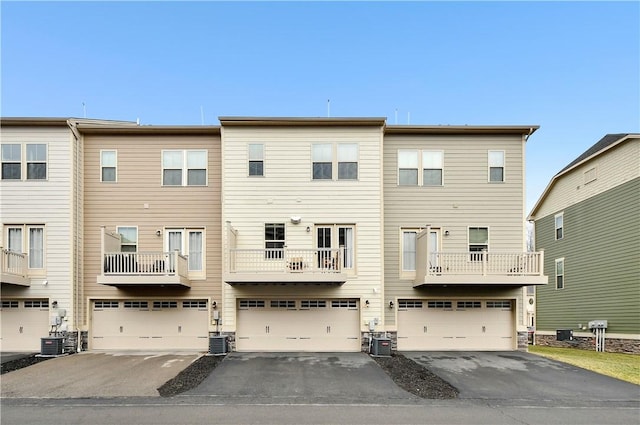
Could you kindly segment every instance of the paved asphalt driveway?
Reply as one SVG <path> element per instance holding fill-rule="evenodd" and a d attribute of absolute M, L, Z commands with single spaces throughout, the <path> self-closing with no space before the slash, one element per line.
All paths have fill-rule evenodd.
<path fill-rule="evenodd" d="M 205 396 L 234 401 L 280 403 L 296 402 L 347 403 L 357 402 L 372 403 L 402 400 L 411 402 L 419 399 L 398 387 L 368 354 L 362 353 L 239 353 L 235 352 L 229 354 L 221 364 L 196 388 L 184 393 L 184 396 Z"/>
<path fill-rule="evenodd" d="M 629 383 L 528 353 L 515 351 L 516 352 L 402 352 L 405 356 L 424 366 L 448 382 L 460 391 L 459 398 L 474 399 L 515 400 L 530 400 L 538 402 L 579 402 L 586 405 L 591 401 L 600 403 L 610 401 L 631 401 L 640 402 L 640 386 Z"/>

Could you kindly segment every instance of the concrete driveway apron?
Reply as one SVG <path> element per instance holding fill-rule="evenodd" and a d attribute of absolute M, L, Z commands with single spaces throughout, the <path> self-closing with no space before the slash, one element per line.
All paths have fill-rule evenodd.
<path fill-rule="evenodd" d="M 185 396 L 203 396 L 236 401 L 274 403 L 366 403 L 378 403 L 401 399 L 405 401 L 416 400 L 416 397 L 398 387 L 368 354 L 360 353 L 241 353 L 233 352 L 196 388 L 184 393 Z"/>
<path fill-rule="evenodd" d="M 201 356 L 203 353 L 117 352 L 84 352 L 67 356 L 53 358 L 25 368 L 2 375 L 1 396 L 9 398 L 82 398 L 144 396 L 159 396 L 157 389 Z"/>
<path fill-rule="evenodd" d="M 591 400 L 600 403 L 608 401 L 638 401 L 640 397 L 640 386 L 639 386 L 525 352 L 403 352 L 404 355 L 422 365 L 454 386 L 460 391 L 459 398 L 475 399 L 551 401 L 556 402 L 563 401 L 587 403 Z"/>

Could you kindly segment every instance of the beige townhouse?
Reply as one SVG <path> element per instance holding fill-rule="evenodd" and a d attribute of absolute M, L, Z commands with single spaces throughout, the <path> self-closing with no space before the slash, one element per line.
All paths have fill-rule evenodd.
<path fill-rule="evenodd" d="M 232 337 L 237 351 L 360 351 L 367 341 L 362 337 L 370 331 L 383 332 L 382 304 L 384 296 L 382 239 L 383 235 L 382 159 L 383 128 L 386 121 L 382 118 L 268 118 L 221 117 L 223 178 L 222 185 L 222 218 L 226 227 L 223 236 L 223 331 Z"/>
<path fill-rule="evenodd" d="M 547 284 L 543 271 L 543 252 L 526 252 L 525 209 L 525 142 L 538 126 L 386 126 L 384 138 L 384 225 L 385 329 L 396 339 L 398 350 L 510 350 L 526 347 L 527 330 L 526 286 Z"/>
<path fill-rule="evenodd" d="M 80 305 L 83 329 L 88 332 L 88 349 L 118 349 L 207 350 L 210 334 L 219 330 L 221 291 L 221 212 L 220 205 L 221 171 L 220 128 L 216 126 L 121 126 L 78 123 L 77 128 L 82 138 L 84 195 L 83 204 L 83 285 Z"/>

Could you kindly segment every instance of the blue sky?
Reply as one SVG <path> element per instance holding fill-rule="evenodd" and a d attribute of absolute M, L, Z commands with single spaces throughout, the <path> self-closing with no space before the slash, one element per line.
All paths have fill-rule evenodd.
<path fill-rule="evenodd" d="M 331 116 L 386 116 L 389 124 L 424 124 L 541 125 L 527 145 L 527 208 L 528 212 L 555 173 L 607 133 L 640 132 L 640 2 L 166 2 L 11 2 L 1 2 L 1 116 L 73 116 L 134 121 L 139 118 L 142 124 L 202 124 L 218 124 L 218 116 L 327 116 L 329 98 Z"/>

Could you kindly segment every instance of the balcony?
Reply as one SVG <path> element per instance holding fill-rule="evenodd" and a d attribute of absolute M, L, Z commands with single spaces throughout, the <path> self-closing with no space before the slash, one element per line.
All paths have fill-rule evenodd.
<path fill-rule="evenodd" d="M 3 283 L 24 286 L 30 286 L 30 279 L 27 275 L 28 265 L 28 258 L 27 254 L 24 254 L 7 250 L 0 247 L 0 282 Z"/>
<path fill-rule="evenodd" d="M 224 281 L 232 285 L 249 284 L 311 284 L 340 285 L 346 281 L 347 276 L 342 266 L 343 262 L 342 249 L 234 249 L 229 250 L 228 255 L 229 263 L 223 277 Z"/>
<path fill-rule="evenodd" d="M 515 286 L 544 285 L 548 283 L 548 277 L 543 274 L 543 265 L 544 257 L 543 252 L 524 252 L 510 253 L 481 251 L 483 252 L 431 252 L 425 257 L 429 261 L 423 261 L 418 265 L 414 287 L 434 285 L 469 285 L 473 286 L 484 285 Z"/>
<path fill-rule="evenodd" d="M 112 286 L 175 286 L 190 287 L 187 258 L 176 251 L 172 252 L 123 252 L 107 253 L 103 255 L 102 267 L 103 273 L 97 276 L 97 283 Z"/>

